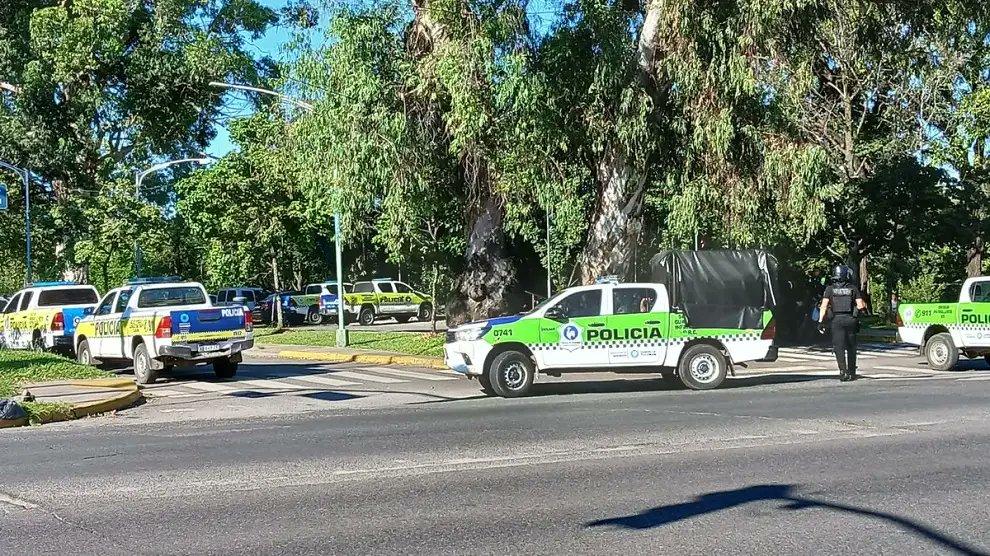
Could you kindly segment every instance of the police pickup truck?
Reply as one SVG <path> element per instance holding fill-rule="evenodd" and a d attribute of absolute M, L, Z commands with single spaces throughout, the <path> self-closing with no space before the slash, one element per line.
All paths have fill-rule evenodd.
<path fill-rule="evenodd" d="M 766 261 L 750 251 L 700 256 L 700 263 L 685 255 L 658 261 L 657 275 L 666 277 L 677 295 L 671 296 L 666 283 L 619 283 L 612 278 L 595 285 L 570 288 L 554 295 L 526 314 L 496 318 L 467 324 L 448 331 L 444 351 L 447 366 L 479 381 L 485 394 L 507 397 L 523 396 L 531 391 L 537 373 L 559 376 L 565 372 L 590 371 L 659 373 L 666 378 L 678 377 L 690 389 L 704 390 L 721 386 L 735 363 L 776 360 L 775 326 L 771 309 L 774 304 L 772 275 L 759 265 Z"/>
<path fill-rule="evenodd" d="M 244 350 L 253 347 L 253 329 L 251 313 L 243 306 L 213 306 L 206 291 L 200 283 L 178 281 L 174 279 L 138 279 L 107 293 L 92 314 L 83 319 L 76 328 L 74 340 L 78 362 L 91 365 L 95 360 L 128 360 L 133 362 L 136 381 L 141 384 L 153 383 L 160 374 L 170 372 L 175 365 L 211 363 L 218 378 L 230 378 L 235 375 Z"/>
<path fill-rule="evenodd" d="M 957 302 L 916 304 L 901 304 L 898 309 L 897 323 L 899 336 L 902 342 L 918 346 L 922 349 L 930 367 L 935 370 L 946 371 L 955 367 L 961 355 L 970 358 L 984 357 L 990 363 L 990 277 L 977 277 L 966 280 L 961 287 Z"/>
<path fill-rule="evenodd" d="M 387 278 L 381 278 L 368 281 L 362 281 L 354 283 L 351 293 L 345 293 L 345 311 L 349 320 L 356 320 L 363 325 L 372 325 L 377 318 L 393 316 L 399 323 L 404 323 L 415 317 L 421 322 L 430 322 L 434 314 L 433 300 L 427 295 L 414 290 L 405 283 Z"/>
<path fill-rule="evenodd" d="M 0 347 L 15 349 L 25 349 L 32 348 L 71 352 L 73 345 L 73 333 L 78 322 L 96 307 L 99 292 L 92 286 L 78 284 L 74 282 L 38 282 L 17 292 L 5 305 L 0 323 Z"/>

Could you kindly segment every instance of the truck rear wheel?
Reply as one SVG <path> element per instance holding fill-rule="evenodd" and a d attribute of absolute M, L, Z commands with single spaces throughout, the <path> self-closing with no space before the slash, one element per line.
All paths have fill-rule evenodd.
<path fill-rule="evenodd" d="M 508 398 L 521 397 L 530 393 L 535 377 L 535 370 L 532 362 L 528 356 L 518 351 L 505 351 L 494 358 L 486 372 L 493 391 L 500 396 Z"/>
<path fill-rule="evenodd" d="M 318 307 L 314 306 L 310 307 L 305 318 L 305 323 L 308 325 L 318 325 L 323 322 L 323 318 L 319 311 Z"/>
<path fill-rule="evenodd" d="M 696 390 L 707 390 L 716 388 L 724 382 L 727 374 L 727 361 L 719 349 L 707 344 L 698 344 L 688 348 L 682 356 L 678 368 L 678 375 L 688 388 Z"/>
<path fill-rule="evenodd" d="M 925 354 L 927 362 L 932 369 L 939 371 L 947 371 L 952 369 L 956 366 L 959 356 L 959 350 L 955 345 L 949 333 L 938 333 L 929 338 L 925 345 Z"/>
<path fill-rule="evenodd" d="M 366 326 L 373 325 L 375 318 L 375 312 L 373 308 L 369 307 L 363 307 L 360 312 L 359 317 L 359 324 Z"/>
<path fill-rule="evenodd" d="M 152 363 L 146 347 L 142 342 L 135 347 L 134 354 L 133 364 L 135 380 L 138 384 L 150 384 L 155 382 L 158 378 L 157 373 L 152 367 Z"/>
<path fill-rule="evenodd" d="M 212 361 L 214 372 L 216 377 L 222 379 L 228 379 L 232 378 L 236 375 L 238 364 L 232 361 L 228 358 L 223 358 Z"/>

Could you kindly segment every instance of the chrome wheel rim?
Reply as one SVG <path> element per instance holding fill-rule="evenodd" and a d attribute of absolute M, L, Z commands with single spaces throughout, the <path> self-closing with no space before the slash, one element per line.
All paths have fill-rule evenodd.
<path fill-rule="evenodd" d="M 134 364 L 135 376 L 142 377 L 146 376 L 147 370 L 147 365 L 144 357 L 135 357 Z"/>
<path fill-rule="evenodd" d="M 518 390 L 525 384 L 527 371 L 523 364 L 519 362 L 512 362 L 503 367 L 502 372 L 502 377 L 505 387 L 511 390 Z"/>
<path fill-rule="evenodd" d="M 715 357 L 709 354 L 703 354 L 692 358 L 689 369 L 692 378 L 700 383 L 712 382 L 718 374 L 719 370 L 719 365 Z"/>
<path fill-rule="evenodd" d="M 79 359 L 81 364 L 88 365 L 90 364 L 90 353 L 88 348 L 84 348 L 80 353 Z"/>

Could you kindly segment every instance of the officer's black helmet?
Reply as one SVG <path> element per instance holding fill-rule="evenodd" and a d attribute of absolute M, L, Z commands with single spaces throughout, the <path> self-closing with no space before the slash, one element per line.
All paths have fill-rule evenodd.
<path fill-rule="evenodd" d="M 850 267 L 846 265 L 838 265 L 834 268 L 832 276 L 833 281 L 838 282 L 848 282 L 852 281 L 853 275 L 852 271 Z"/>

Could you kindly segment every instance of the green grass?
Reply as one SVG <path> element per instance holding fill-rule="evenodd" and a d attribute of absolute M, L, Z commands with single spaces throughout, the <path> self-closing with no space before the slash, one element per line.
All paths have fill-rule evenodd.
<path fill-rule="evenodd" d="M 82 365 L 64 357 L 48 353 L 25 350 L 0 350 L 0 397 L 8 397 L 20 394 L 21 387 L 28 383 L 74 379 L 97 378 L 108 378 L 116 375 L 88 366 Z"/>
<path fill-rule="evenodd" d="M 349 348 L 392 352 L 424 356 L 443 356 L 444 334 L 400 332 L 349 331 Z M 336 329 L 324 330 L 283 330 L 279 332 L 271 331 L 257 331 L 255 337 L 257 343 L 263 345 L 300 345 L 324 347 L 336 347 Z"/>

